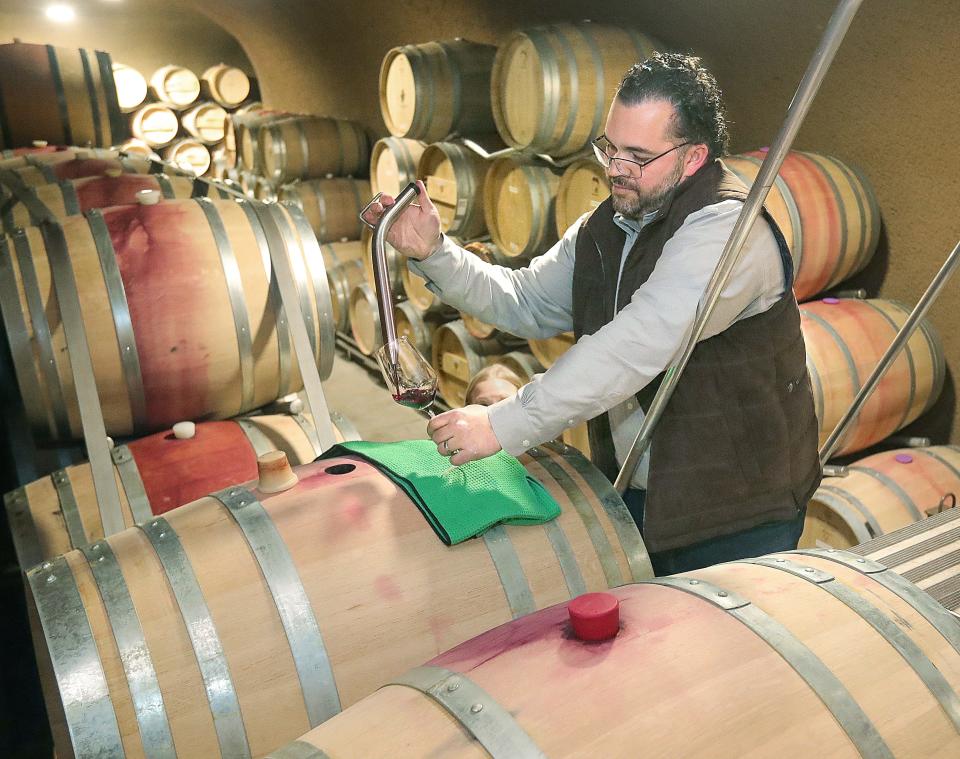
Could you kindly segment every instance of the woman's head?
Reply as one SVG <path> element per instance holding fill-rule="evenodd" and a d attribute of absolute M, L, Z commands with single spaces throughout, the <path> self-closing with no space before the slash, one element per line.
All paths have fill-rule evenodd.
<path fill-rule="evenodd" d="M 488 366 L 477 373 L 471 380 L 466 390 L 466 405 L 475 404 L 488 406 L 515 394 L 524 383 L 518 375 L 506 366 L 494 363 Z"/>

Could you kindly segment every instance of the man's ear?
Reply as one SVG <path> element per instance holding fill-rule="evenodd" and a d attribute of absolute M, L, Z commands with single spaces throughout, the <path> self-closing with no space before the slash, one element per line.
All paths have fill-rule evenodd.
<path fill-rule="evenodd" d="M 685 179 L 693 175 L 708 162 L 709 150 L 705 144 L 700 143 L 690 147 L 684 158 L 684 165 L 682 178 Z"/>

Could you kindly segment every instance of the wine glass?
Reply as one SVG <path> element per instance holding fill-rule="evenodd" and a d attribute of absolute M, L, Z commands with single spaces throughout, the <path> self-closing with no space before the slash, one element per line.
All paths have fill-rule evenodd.
<path fill-rule="evenodd" d="M 438 377 L 432 366 L 418 350 L 411 344 L 406 336 L 401 336 L 395 340 L 382 346 L 375 355 L 382 374 L 395 402 L 412 409 L 425 411 L 432 418 L 436 414 L 429 408 L 435 401 L 438 384 Z"/>
<path fill-rule="evenodd" d="M 381 347 L 375 354 L 376 359 L 387 386 L 396 402 L 412 409 L 424 411 L 432 418 L 437 414 L 429 408 L 435 401 L 438 384 L 438 377 L 432 366 L 418 350 L 411 344 L 406 336 L 401 336 L 394 341 Z M 459 469 L 452 464 L 440 475 L 445 478 Z"/>

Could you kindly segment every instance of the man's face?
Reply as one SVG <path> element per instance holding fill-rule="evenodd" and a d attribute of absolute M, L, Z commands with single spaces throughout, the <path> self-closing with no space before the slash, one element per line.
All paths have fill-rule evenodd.
<path fill-rule="evenodd" d="M 606 172 L 611 188 L 612 203 L 615 211 L 629 218 L 640 219 L 643 215 L 659 208 L 664 199 L 681 180 L 695 172 L 703 162 L 698 160 L 692 169 L 687 158 L 688 146 L 662 156 L 641 169 L 634 164 L 612 161 Z M 617 150 L 616 157 L 642 163 L 684 142 L 673 134 L 674 106 L 666 100 L 652 100 L 633 105 L 626 105 L 615 97 L 606 121 L 605 134 L 610 144 Z"/>

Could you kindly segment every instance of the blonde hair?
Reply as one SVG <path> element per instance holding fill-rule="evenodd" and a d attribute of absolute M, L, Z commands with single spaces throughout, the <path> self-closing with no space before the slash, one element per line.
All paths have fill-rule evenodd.
<path fill-rule="evenodd" d="M 467 406 L 473 403 L 473 394 L 476 387 L 479 383 L 486 380 L 497 379 L 504 380 L 513 385 L 519 390 L 525 383 L 516 373 L 504 364 L 494 363 L 483 368 L 472 377 L 466 389 L 465 396 Z"/>

